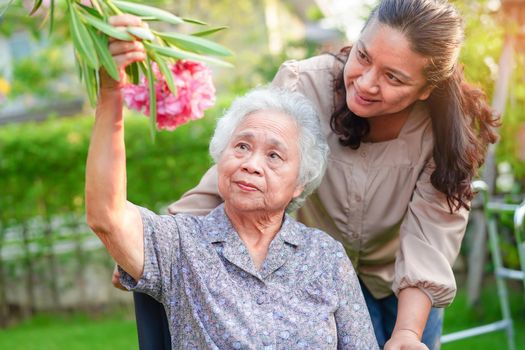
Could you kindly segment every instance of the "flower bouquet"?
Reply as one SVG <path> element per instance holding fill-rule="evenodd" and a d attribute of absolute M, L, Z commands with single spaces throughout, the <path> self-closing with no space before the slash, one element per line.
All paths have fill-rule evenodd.
<path fill-rule="evenodd" d="M 178 17 L 171 13 L 151 6 L 120 0 L 35 0 L 30 13 L 32 16 L 43 6 L 48 8 L 45 18 L 49 23 L 50 32 L 52 32 L 55 10 L 60 6 L 67 18 L 80 77 L 83 81 L 91 104 L 95 106 L 100 86 L 99 71 L 102 67 L 115 80 L 120 80 L 119 71 L 108 49 L 109 38 L 130 41 L 139 38 L 145 46 L 147 56 L 145 62 L 136 62 L 126 67 L 128 83 L 123 89 L 124 99 L 128 107 L 142 112 L 150 117 L 153 138 L 157 128 L 171 130 L 183 123 L 203 116 L 203 110 L 214 104 L 215 94 L 210 71 L 203 63 L 225 66 L 232 65 L 216 57 L 232 55 L 228 49 L 203 37 L 221 30 L 226 27 L 213 28 L 197 31 L 189 35 L 176 32 L 163 32 L 141 27 L 129 27 L 124 31 L 111 26 L 108 22 L 109 16 L 127 13 L 140 17 L 144 21 L 160 22 L 170 25 L 178 25 L 182 23 L 203 27 L 208 25 L 198 20 Z"/>

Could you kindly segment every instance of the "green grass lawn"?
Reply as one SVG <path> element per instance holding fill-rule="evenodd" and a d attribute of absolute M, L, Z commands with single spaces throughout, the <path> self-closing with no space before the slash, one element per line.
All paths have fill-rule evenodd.
<path fill-rule="evenodd" d="M 134 318 L 129 313 L 117 312 L 117 313 L 94 316 L 89 316 L 85 314 L 61 315 L 40 314 L 14 327 L 4 330 L 0 330 L 0 349 L 19 350 L 125 350 L 134 350 L 138 349 L 137 333 Z"/>
<path fill-rule="evenodd" d="M 462 330 L 469 328 L 486 324 L 501 320 L 501 313 L 495 283 L 492 281 L 487 283 L 483 289 L 479 305 L 473 308 L 468 307 L 466 295 L 464 290 L 460 290 L 454 302 L 445 312 L 444 334 Z M 442 346 L 442 350 L 468 350 L 472 349 L 481 350 L 502 350 L 507 349 L 507 339 L 504 330 L 495 332 L 449 343 Z M 525 306 L 523 288 L 517 283 L 508 283 L 512 316 L 514 322 L 515 342 L 517 350 L 525 349 Z"/>
<path fill-rule="evenodd" d="M 85 314 L 63 315 L 40 314 L 16 326 L 0 331 L 0 349 L 19 350 L 101 350 L 138 349 L 135 323 L 131 311 L 121 311 L 112 313 L 95 316 L 89 316 Z M 483 290 L 480 306 L 473 308 L 467 308 L 466 297 L 461 289 L 453 305 L 445 311 L 445 333 L 461 330 L 499 320 L 500 316 L 499 306 L 495 287 L 493 283 L 489 283 Z M 468 350 L 472 349 L 481 350 L 495 350 L 506 349 L 506 336 L 500 331 L 476 337 L 443 345 L 443 350 Z M 513 314 L 517 349 L 525 349 L 525 306 L 521 287 L 517 284 L 509 285 L 511 296 L 511 307 Z"/>

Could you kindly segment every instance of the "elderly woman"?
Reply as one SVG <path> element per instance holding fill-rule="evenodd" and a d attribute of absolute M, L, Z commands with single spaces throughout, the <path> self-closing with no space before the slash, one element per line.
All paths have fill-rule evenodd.
<path fill-rule="evenodd" d="M 102 89 L 87 164 L 86 187 L 87 221 L 121 268 L 121 281 L 127 288 L 147 293 L 162 303 L 168 315 L 173 349 L 376 349 L 377 345 L 370 319 L 355 272 L 341 244 L 323 232 L 302 225 L 286 214 L 285 210 L 299 205 L 320 182 L 325 170 L 328 147 L 322 135 L 317 115 L 309 101 L 300 94 L 278 89 L 260 88 L 235 101 L 230 109 L 219 122 L 210 145 L 210 152 L 218 167 L 219 180 L 218 189 L 225 201 L 207 216 L 177 215 L 160 216 L 126 201 L 125 148 L 123 138 L 122 100 L 117 87 Z"/>

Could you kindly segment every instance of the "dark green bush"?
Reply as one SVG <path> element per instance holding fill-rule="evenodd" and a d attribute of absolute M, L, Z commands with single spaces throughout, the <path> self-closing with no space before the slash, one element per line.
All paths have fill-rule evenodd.
<path fill-rule="evenodd" d="M 0 128 L 0 223 L 6 224 L 23 221 L 37 216 L 50 217 L 58 214 L 74 212 L 81 213 L 84 209 L 84 174 L 88 145 L 94 118 L 86 115 L 62 119 L 53 119 L 40 123 L 29 123 L 8 125 Z M 182 126 L 174 132 L 158 132 L 155 143 L 150 139 L 148 118 L 132 115 L 126 116 L 126 129 L 128 196 L 129 200 L 137 204 L 156 210 L 176 199 L 184 192 L 195 185 L 211 163 L 208 153 L 208 145 L 215 123 L 215 116 L 221 113 L 223 108 L 229 104 L 228 99 L 210 111 L 204 119 Z"/>

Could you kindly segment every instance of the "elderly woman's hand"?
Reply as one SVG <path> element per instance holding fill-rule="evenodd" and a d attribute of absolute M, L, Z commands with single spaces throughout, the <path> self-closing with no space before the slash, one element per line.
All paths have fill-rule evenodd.
<path fill-rule="evenodd" d="M 103 70 L 101 72 L 101 89 L 118 89 L 124 85 L 126 81 L 126 75 L 124 70 L 126 66 L 134 62 L 143 61 L 146 57 L 146 53 L 143 45 L 138 39 L 131 41 L 124 41 L 112 38 L 110 37 L 109 50 L 120 72 L 120 81 L 118 82 L 114 80 Z M 116 28 L 139 27 L 148 28 L 147 24 L 143 22 L 139 17 L 127 14 L 109 17 L 109 23 Z"/>

